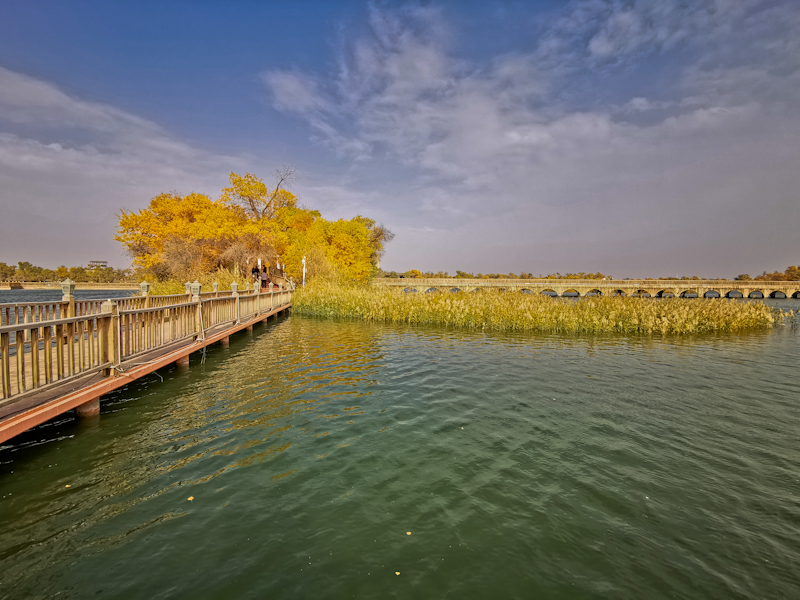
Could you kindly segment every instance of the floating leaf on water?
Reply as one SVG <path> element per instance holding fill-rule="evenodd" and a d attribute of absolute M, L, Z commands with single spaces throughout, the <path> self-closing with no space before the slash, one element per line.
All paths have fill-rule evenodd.
<path fill-rule="evenodd" d="M 410 537 L 411 533 L 410 530 L 409 532 L 408 530 L 407 535 L 409 535 Z"/>
<path fill-rule="evenodd" d="M 400 574 L 400 572 L 395 572 L 395 573 L 398 577 Z"/>
<path fill-rule="evenodd" d="M 194 496 L 190 496 L 188 499 L 188 501 L 192 501 L 194 500 Z"/>
<path fill-rule="evenodd" d="M 69 484 L 65 485 L 65 488 L 70 488 L 71 486 L 72 485 Z"/>

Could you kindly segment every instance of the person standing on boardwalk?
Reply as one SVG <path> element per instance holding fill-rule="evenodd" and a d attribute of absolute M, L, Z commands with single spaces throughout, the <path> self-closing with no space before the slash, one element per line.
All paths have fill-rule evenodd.
<path fill-rule="evenodd" d="M 261 286 L 262 290 L 266 289 L 267 285 L 268 276 L 267 272 L 267 268 L 266 264 L 262 267 L 262 271 L 260 275 Z"/>
<path fill-rule="evenodd" d="M 258 281 L 259 277 L 259 269 L 258 267 L 255 263 L 251 270 L 251 277 L 255 280 L 253 281 Z"/>

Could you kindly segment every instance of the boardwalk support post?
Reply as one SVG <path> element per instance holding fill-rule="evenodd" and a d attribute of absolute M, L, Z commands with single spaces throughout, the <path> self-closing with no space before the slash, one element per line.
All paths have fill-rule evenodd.
<path fill-rule="evenodd" d="M 83 418 L 89 417 L 96 416 L 100 414 L 100 399 L 96 398 L 93 400 L 85 403 L 76 407 L 75 411 L 77 416 Z"/>

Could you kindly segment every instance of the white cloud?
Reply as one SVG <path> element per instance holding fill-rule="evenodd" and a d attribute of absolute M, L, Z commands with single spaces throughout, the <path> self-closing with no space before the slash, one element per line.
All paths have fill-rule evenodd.
<path fill-rule="evenodd" d="M 372 33 L 343 50 L 338 79 L 324 84 L 338 126 L 326 141 L 343 153 L 357 146 L 359 159 L 395 159 L 418 170 L 406 192 L 387 194 L 383 209 L 394 212 L 394 221 L 412 232 L 422 223 L 466 236 L 489 235 L 533 247 L 534 240 L 588 242 L 607 245 L 598 255 L 610 256 L 609 243 L 630 254 L 632 239 L 667 252 L 677 244 L 690 244 L 699 234 L 733 253 L 709 261 L 718 266 L 747 258 L 743 246 L 718 241 L 748 231 L 770 232 L 777 224 L 783 236 L 790 233 L 784 219 L 800 217 L 800 206 L 792 190 L 800 188 L 800 176 L 791 165 L 800 159 L 800 151 L 792 141 L 800 131 L 797 108 L 781 105 L 797 95 L 798 59 L 796 38 L 786 23 L 797 23 L 800 7 L 785 3 L 776 10 L 765 2 L 721 0 L 686 4 L 665 1 L 607 2 L 589 0 L 571 3 L 568 13 L 554 23 L 531 53 L 498 57 L 481 64 L 469 64 L 450 55 L 448 46 L 433 35 L 442 14 L 372 13 Z M 679 47 L 691 58 L 663 94 L 671 100 L 646 98 L 634 92 L 624 104 L 576 108 L 558 94 L 564 78 L 575 72 L 596 70 L 598 63 L 619 64 Z M 438 252 L 465 260 L 471 251 L 456 245 L 451 249 L 433 239 L 418 251 L 429 255 Z M 648 113 L 648 121 L 624 120 Z M 783 71 L 775 72 L 772 61 L 777 59 Z M 318 133 L 324 128 L 309 118 Z M 766 244 L 763 257 L 775 248 Z M 278 107 L 280 90 L 273 89 Z"/>
<path fill-rule="evenodd" d="M 28 260 L 50 266 L 56 261 L 80 265 L 96 258 L 106 258 L 120 266 L 128 263 L 113 238 L 117 212 L 122 208 L 139 209 L 158 193 L 171 190 L 216 193 L 224 185 L 229 171 L 242 166 L 242 161 L 231 157 L 215 156 L 173 136 L 156 124 L 111 106 L 85 101 L 68 95 L 52 84 L 0 67 L 0 191 L 0 207 L 3 215 L 0 226 L 5 261 Z"/>
<path fill-rule="evenodd" d="M 327 104 L 317 91 L 317 83 L 311 78 L 301 74 L 278 71 L 271 71 L 262 74 L 263 82 L 272 89 L 274 96 L 274 104 L 277 109 L 289 112 L 294 112 L 302 114 L 308 114 L 327 108 Z"/>

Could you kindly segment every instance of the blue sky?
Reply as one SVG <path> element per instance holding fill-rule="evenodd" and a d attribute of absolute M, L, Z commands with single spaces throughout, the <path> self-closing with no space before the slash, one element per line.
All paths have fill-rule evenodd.
<path fill-rule="evenodd" d="M 230 171 L 255 173 L 268 181 L 276 168 L 291 164 L 300 175 L 292 190 L 329 219 L 367 214 L 397 233 L 383 260 L 384 268 L 539 273 L 600 270 L 618 277 L 690 274 L 712 277 L 781 269 L 798 262 L 797 224 L 800 220 L 800 2 L 766 0 L 575 0 L 571 2 L 210 2 L 57 2 L 5 0 L 0 6 L 0 262 L 29 260 L 48 267 L 106 259 L 121 267 L 129 262 L 112 238 L 118 209 L 139 209 L 162 191 L 220 193 Z"/>

